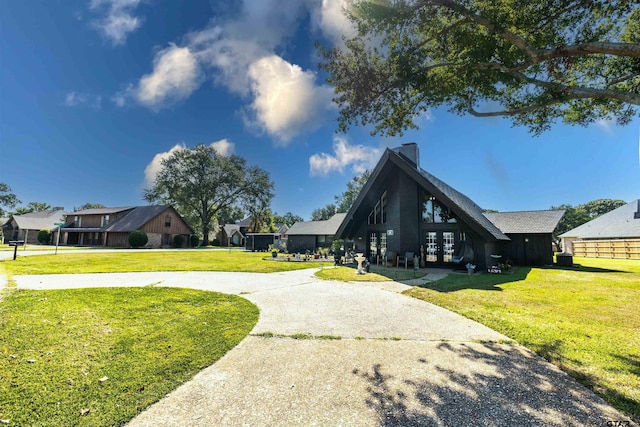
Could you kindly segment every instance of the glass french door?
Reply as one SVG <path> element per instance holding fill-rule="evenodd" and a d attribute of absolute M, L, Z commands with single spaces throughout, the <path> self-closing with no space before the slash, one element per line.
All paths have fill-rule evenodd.
<path fill-rule="evenodd" d="M 425 238 L 425 260 L 427 265 L 439 265 L 451 263 L 453 255 L 455 251 L 455 231 L 427 231 Z"/>
<path fill-rule="evenodd" d="M 371 260 L 376 261 L 378 256 L 384 257 L 386 253 L 387 245 L 387 236 L 385 231 L 379 232 L 375 231 L 371 231 L 369 234 L 369 240 L 368 244 L 369 250 L 369 255 Z"/>

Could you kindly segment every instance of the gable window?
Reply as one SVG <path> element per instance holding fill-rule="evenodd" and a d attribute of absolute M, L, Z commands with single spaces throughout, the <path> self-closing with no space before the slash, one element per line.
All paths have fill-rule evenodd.
<path fill-rule="evenodd" d="M 165 217 L 165 227 L 170 227 L 171 223 L 171 216 L 167 214 Z"/>
<path fill-rule="evenodd" d="M 387 195 L 386 191 L 385 191 L 375 205 L 374 208 L 370 213 L 367 220 L 368 224 L 382 224 L 386 223 L 387 217 L 386 213 L 387 209 Z"/>
<path fill-rule="evenodd" d="M 457 220 L 449 209 L 437 201 L 435 197 L 430 194 L 427 191 L 421 190 L 421 197 L 422 221 L 428 223 L 456 223 Z"/>

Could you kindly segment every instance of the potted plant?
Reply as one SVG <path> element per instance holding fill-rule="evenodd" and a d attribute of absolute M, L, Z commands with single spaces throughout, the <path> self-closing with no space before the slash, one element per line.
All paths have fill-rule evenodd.
<path fill-rule="evenodd" d="M 340 264 L 341 256 L 341 250 L 343 242 L 342 240 L 333 240 L 332 244 L 332 248 L 334 256 L 334 265 L 337 265 L 336 266 Z"/>
<path fill-rule="evenodd" d="M 274 245 L 272 244 L 270 244 L 269 247 L 269 251 L 270 251 L 273 258 L 276 258 L 278 254 L 278 253 Z"/>

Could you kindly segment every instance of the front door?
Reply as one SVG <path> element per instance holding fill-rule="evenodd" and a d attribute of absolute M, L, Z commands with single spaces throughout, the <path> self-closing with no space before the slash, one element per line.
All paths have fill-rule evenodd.
<path fill-rule="evenodd" d="M 424 255 L 426 266 L 439 266 L 451 264 L 453 255 L 455 250 L 455 231 L 427 231 L 424 247 Z"/>
<path fill-rule="evenodd" d="M 387 238 L 386 231 L 369 231 L 368 236 L 369 236 L 368 243 L 368 250 L 369 254 L 370 262 L 375 263 L 377 262 L 379 256 L 382 257 L 385 255 L 387 246 Z"/>

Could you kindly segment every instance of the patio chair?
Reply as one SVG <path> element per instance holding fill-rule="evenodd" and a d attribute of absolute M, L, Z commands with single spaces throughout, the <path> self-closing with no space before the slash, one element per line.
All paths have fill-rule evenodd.
<path fill-rule="evenodd" d="M 386 251 L 384 259 L 383 264 L 386 268 L 389 264 L 392 268 L 395 263 L 396 253 L 393 251 Z"/>
<path fill-rule="evenodd" d="M 414 253 L 412 252 L 405 252 L 404 256 L 398 256 L 397 261 L 397 266 L 398 268 L 401 263 L 404 263 L 405 269 L 408 268 L 408 264 L 412 264 L 410 265 L 414 266 Z"/>

